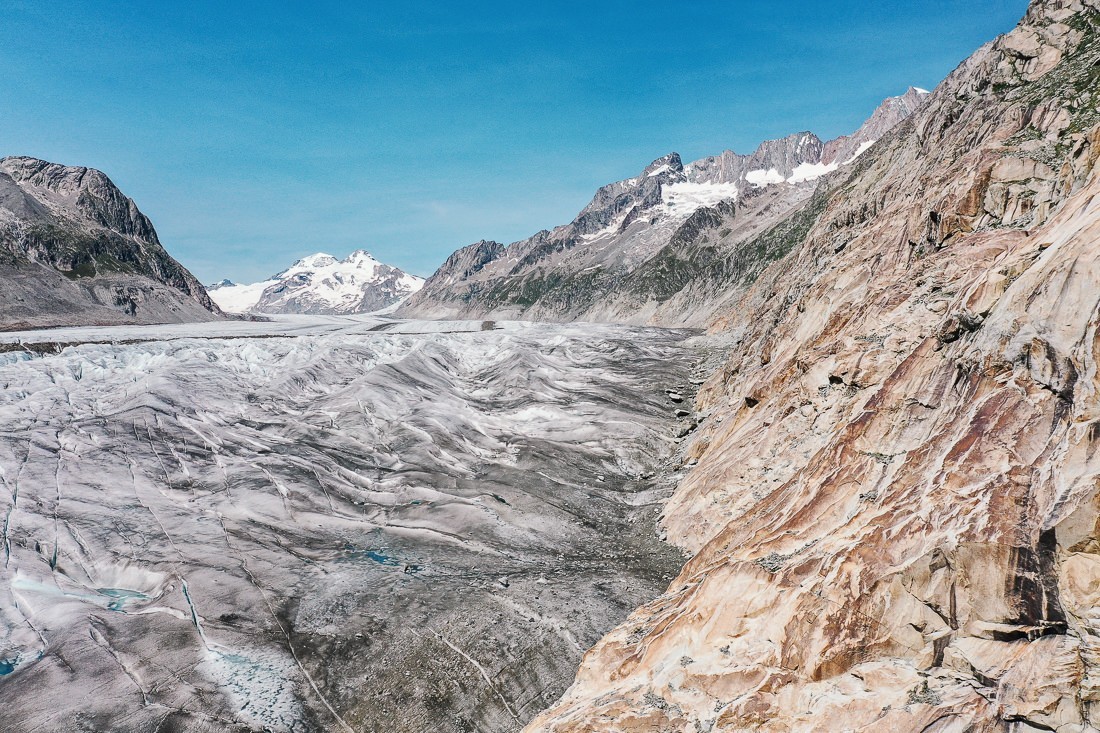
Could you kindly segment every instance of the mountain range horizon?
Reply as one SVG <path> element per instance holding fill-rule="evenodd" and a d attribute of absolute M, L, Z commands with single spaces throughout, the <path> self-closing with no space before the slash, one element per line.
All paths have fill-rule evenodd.
<path fill-rule="evenodd" d="M 649 164 L 639 176 L 603 186 L 580 215 L 606 228 L 606 214 L 596 214 L 607 202 L 598 205 L 599 199 L 616 199 L 624 194 L 620 189 L 635 187 L 639 181 L 653 190 L 644 196 L 661 198 L 667 190 L 680 220 L 702 207 L 737 198 L 743 190 L 765 188 L 778 184 L 804 185 L 855 161 L 876 139 L 913 111 L 930 92 L 910 86 L 904 94 L 886 98 L 858 130 L 823 143 L 813 132 L 796 132 L 779 139 L 761 142 L 750 155 L 740 155 L 728 149 L 684 166 L 677 152 L 664 155 Z M 299 258 L 292 267 L 295 284 L 280 273 L 256 283 L 238 284 L 226 277 L 212 284 L 213 301 L 231 313 L 264 312 L 342 313 L 371 312 L 388 308 L 420 291 L 423 279 L 376 261 L 370 266 L 381 268 L 376 276 L 354 278 L 359 266 L 349 261 L 365 249 L 356 249 L 344 262 L 351 265 L 351 272 L 323 272 L 316 275 L 306 273 L 305 261 L 316 255 Z M 1 159 L 36 171 L 50 171 L 45 191 L 79 191 L 78 207 L 89 192 L 80 190 L 85 177 L 91 175 L 114 197 L 122 199 L 142 218 L 133 201 L 124 196 L 103 172 L 81 167 L 65 166 L 18 156 Z M 94 214 L 94 226 L 116 224 L 114 219 Z M 129 296 L 112 296 L 131 310 L 137 309 Z M 21 172 L 16 179 L 38 184 L 38 178 L 24 178 Z M 669 175 L 682 177 L 679 187 Z M 64 273 L 66 266 L 63 261 L 55 265 Z M 471 247 L 485 247 L 485 239 Z M 16 195 L 27 196 L 26 186 Z M 493 243 L 502 253 L 506 246 Z M 53 179 L 73 181 L 57 183 Z"/>
<path fill-rule="evenodd" d="M 844 163 L 851 162 L 869 143 L 871 132 L 880 134 L 898 121 L 897 111 L 891 108 L 899 104 L 913 106 L 920 95 L 926 95 L 931 92 L 911 85 L 905 93 L 884 99 L 858 131 L 835 138 L 830 143 L 836 150 L 826 151 L 825 146 L 812 131 L 793 132 L 780 139 L 762 141 L 748 156 L 740 156 L 734 151 L 728 148 L 717 155 L 702 159 L 696 162 L 742 157 L 763 161 L 767 159 L 768 147 L 784 141 L 809 135 L 822 146 L 822 152 L 829 160 L 826 166 L 833 163 L 838 156 L 836 151 L 842 148 L 851 157 Z M 814 169 L 815 163 L 811 163 L 799 181 L 812 180 L 829 171 L 824 169 Z M 327 254 L 320 250 L 313 250 L 294 261 L 296 266 L 310 257 Z M 681 160 L 678 153 L 672 152 L 659 157 L 655 161 L 670 159 Z M 230 278 L 224 277 L 211 285 L 228 283 L 240 285 Z M 362 247 L 351 251 L 348 256 L 368 251 Z M 777 181 L 760 181 L 760 183 L 781 182 L 784 178 Z M 850 143 L 853 139 L 857 141 L 854 145 Z"/>
<path fill-rule="evenodd" d="M 913 84 L 931 89 L 973 48 L 1011 26 L 1026 2 L 944 0 L 931 6 L 862 12 L 847 4 L 830 10 L 800 2 L 765 10 L 709 3 L 676 10 L 646 5 L 621 18 L 607 7 L 591 13 L 570 5 L 551 15 L 537 9 L 497 8 L 496 22 L 475 22 L 445 5 L 303 13 L 284 7 L 261 14 L 199 1 L 205 12 L 148 9 L 129 15 L 68 0 L 66 13 L 46 14 L 20 3 L 9 19 L 14 39 L 5 52 L 11 64 L 36 76 L 10 78 L 11 116 L 0 136 L 0 151 L 103 170 L 149 214 L 176 256 L 203 282 L 254 282 L 314 249 L 344 253 L 365 246 L 383 261 L 426 278 L 455 246 L 485 238 L 509 243 L 569 219 L 598 185 L 630 175 L 639 164 L 675 149 L 690 160 L 728 148 L 748 153 L 761 141 L 806 128 L 827 139 L 854 129 L 883 98 Z M 28 40 L 46 32 L 66 52 L 45 60 Z M 422 17 L 437 34 L 433 43 L 409 31 L 412 16 Z M 79 110 L 80 125 L 65 125 L 64 110 Z M 326 57 L 325 65 L 307 57 L 311 47 Z M 111 79 L 136 92 L 120 97 Z M 508 17 L 536 15 L 534 27 Z M 35 122 L 35 98 L 48 106 Z M 522 32 L 525 27 L 554 33 L 546 36 Z M 181 65 L 164 63 L 168 48 Z M 287 15 L 306 15 L 287 28 Z M 296 26 L 303 35 L 281 33 Z"/>

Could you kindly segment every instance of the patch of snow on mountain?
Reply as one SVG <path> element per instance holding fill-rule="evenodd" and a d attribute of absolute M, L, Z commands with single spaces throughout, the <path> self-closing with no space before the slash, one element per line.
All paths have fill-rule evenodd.
<path fill-rule="evenodd" d="M 324 253 L 318 253 L 302 258 L 293 264 L 288 271 L 300 269 L 314 269 L 331 266 L 339 263 L 339 260 L 331 255 Z M 361 252 L 357 250 L 352 256 Z"/>
<path fill-rule="evenodd" d="M 851 157 L 847 161 L 843 161 L 845 166 L 853 162 L 877 142 L 877 140 L 872 140 L 861 144 Z"/>
<path fill-rule="evenodd" d="M 791 183 L 799 183 L 816 179 L 836 170 L 840 165 L 834 162 L 829 164 L 817 163 L 802 163 L 795 168 L 787 181 Z"/>
<path fill-rule="evenodd" d="M 682 182 L 662 186 L 662 197 L 671 214 L 679 216 L 687 216 L 702 207 L 715 205 L 725 200 L 736 199 L 740 193 L 735 183 L 703 183 Z"/>
<path fill-rule="evenodd" d="M 629 215 L 634 211 L 634 207 L 624 211 L 608 224 L 608 225 L 597 231 L 583 236 L 582 239 L 588 241 L 609 235 L 617 233 Z M 510 258 L 514 261 L 518 261 L 518 258 Z"/>
<path fill-rule="evenodd" d="M 210 297 L 225 313 L 246 313 L 253 309 L 258 303 L 265 289 L 280 282 L 274 278 L 260 283 L 226 286 L 208 290 Z"/>
<path fill-rule="evenodd" d="M 755 186 L 760 187 L 766 186 L 770 184 L 776 184 L 784 182 L 784 178 L 780 172 L 775 169 L 763 170 L 764 169 L 749 171 L 745 176 L 746 181 Z"/>

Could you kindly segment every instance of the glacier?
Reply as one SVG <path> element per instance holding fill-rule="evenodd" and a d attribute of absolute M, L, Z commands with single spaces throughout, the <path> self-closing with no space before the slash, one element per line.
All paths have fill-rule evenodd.
<path fill-rule="evenodd" d="M 0 335 L 0 513 L 3 517 L 0 578 L 0 684 L 6 691 L 0 721 L 2 730 L 418 731 L 431 730 L 515 730 L 564 692 L 585 650 L 638 605 L 662 591 L 684 558 L 655 537 L 659 507 L 676 477 L 678 437 L 691 427 L 667 393 L 689 394 L 697 339 L 693 332 L 607 325 L 404 321 L 368 316 L 277 316 L 272 321 L 60 329 Z M 67 691 L 42 706 L 41 690 Z"/>

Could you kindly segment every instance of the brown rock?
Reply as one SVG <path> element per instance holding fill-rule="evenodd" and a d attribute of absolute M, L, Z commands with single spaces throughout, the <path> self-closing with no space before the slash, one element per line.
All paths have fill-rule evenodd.
<path fill-rule="evenodd" d="M 909 123 L 878 144 L 858 173 L 836 183 L 822 212 L 799 247 L 767 269 L 714 328 L 741 332 L 738 354 L 698 390 L 697 409 L 727 418 L 708 427 L 707 446 L 666 507 L 663 523 L 669 538 L 694 555 L 665 594 L 642 607 L 588 653 L 572 689 L 527 728 L 532 731 L 1032 731 L 1084 732 L 1100 725 L 1100 304 L 1100 177 L 1095 170 L 1097 134 L 1071 132 L 1089 113 L 1065 120 L 1061 96 L 1077 71 L 1095 62 L 1098 1 L 1034 2 L 1020 28 L 963 63 Z M 1063 158 L 1044 160 L 1016 155 L 1013 137 L 1029 124 L 1026 109 L 1039 108 Z M 768 395 L 750 410 L 745 396 Z M 852 213 L 875 210 L 871 220 Z"/>

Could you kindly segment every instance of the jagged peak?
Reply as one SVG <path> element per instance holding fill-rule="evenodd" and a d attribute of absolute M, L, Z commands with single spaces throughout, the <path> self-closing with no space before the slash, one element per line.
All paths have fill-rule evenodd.
<path fill-rule="evenodd" d="M 334 264 L 340 261 L 335 257 L 323 252 L 318 252 L 299 259 L 292 264 L 291 268 L 312 268 L 321 267 Z"/>
<path fill-rule="evenodd" d="M 134 201 L 122 193 L 108 176 L 95 168 L 63 165 L 28 156 L 9 156 L 0 159 L 0 172 L 5 174 L 21 188 L 30 192 L 53 213 L 68 219 L 99 227 L 155 245 L 160 245 L 151 221 L 139 210 Z"/>
<path fill-rule="evenodd" d="M 873 145 L 876 141 L 922 106 L 932 93 L 928 91 L 911 85 L 904 94 L 886 97 L 876 108 L 871 115 L 856 131 L 849 135 L 844 135 L 825 143 L 821 159 L 826 164 L 846 164 L 853 161 Z"/>
<path fill-rule="evenodd" d="M 811 131 L 803 130 L 803 131 L 792 133 L 782 137 L 763 141 L 757 148 L 757 152 L 772 147 L 792 145 L 805 146 L 822 142 L 818 136 Z"/>
<path fill-rule="evenodd" d="M 481 240 L 465 246 L 452 253 L 441 267 L 441 271 L 460 262 L 468 258 L 478 258 L 485 257 L 494 258 L 504 251 L 505 245 L 494 240 L 488 239 L 481 239 Z"/>
<path fill-rule="evenodd" d="M 433 277 L 433 279 L 446 278 L 465 277 L 482 269 L 485 265 L 499 257 L 506 249 L 505 245 L 494 240 L 482 239 L 476 242 L 461 248 L 451 254 Z"/>
<path fill-rule="evenodd" d="M 810 131 L 802 131 L 779 138 L 766 140 L 761 143 L 750 157 L 765 155 L 777 150 L 797 152 L 813 148 L 823 144 L 820 138 L 814 133 Z"/>
<path fill-rule="evenodd" d="M 674 151 L 658 158 L 649 164 L 642 172 L 642 177 L 653 177 L 665 172 L 678 173 L 683 171 L 683 164 L 680 155 Z"/>
<path fill-rule="evenodd" d="M 357 249 L 348 255 L 343 261 L 346 263 L 356 263 L 379 264 L 382 263 L 368 251 L 364 249 Z"/>

